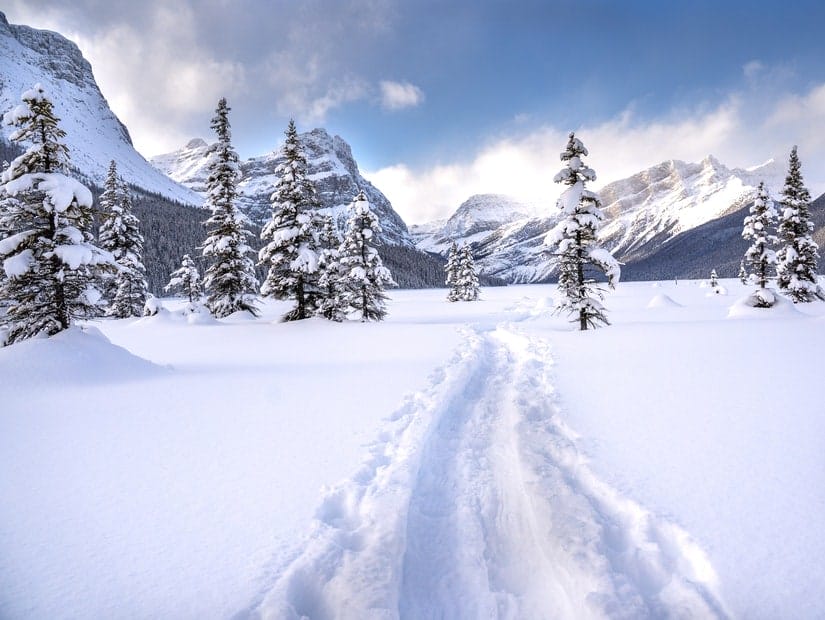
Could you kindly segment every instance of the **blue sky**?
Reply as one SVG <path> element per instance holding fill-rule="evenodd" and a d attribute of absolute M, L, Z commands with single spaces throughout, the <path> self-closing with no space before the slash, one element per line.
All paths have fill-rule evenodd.
<path fill-rule="evenodd" d="M 783 161 L 796 143 L 815 195 L 825 189 L 825 74 L 825 9 L 822 2 L 648 2 L 590 1 L 566 2 L 429 2 L 366 0 L 349 2 L 236 0 L 127 2 L 12 0 L 5 10 L 11 22 L 58 30 L 76 41 L 92 64 L 102 91 L 131 132 L 136 146 L 147 156 L 175 149 L 193 136 L 210 138 L 208 124 L 218 97 L 229 98 L 235 143 L 243 158 L 275 149 L 290 115 L 303 131 L 321 125 L 349 141 L 361 166 L 409 222 L 445 215 L 473 192 L 509 193 L 533 204 L 552 201 L 553 189 L 548 188 L 566 132 L 574 128 L 591 148 L 593 164 L 603 182 L 617 179 L 668 158 L 696 160 L 711 152 L 730 166 L 752 166 L 773 157 Z"/>

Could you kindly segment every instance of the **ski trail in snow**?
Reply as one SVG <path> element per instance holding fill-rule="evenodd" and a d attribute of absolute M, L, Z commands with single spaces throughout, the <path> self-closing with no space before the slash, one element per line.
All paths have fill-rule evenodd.
<path fill-rule="evenodd" d="M 263 618 L 359 619 L 368 618 L 560 618 L 705 618 L 728 617 L 715 591 L 716 576 L 704 552 L 679 528 L 653 515 L 596 478 L 575 446 L 575 435 L 563 424 L 556 410 L 551 380 L 552 358 L 544 341 L 523 335 L 510 325 L 502 325 L 491 331 L 467 329 L 465 346 L 434 376 L 428 389 L 407 399 L 357 475 L 330 491 L 321 505 L 314 528 L 302 553 L 282 572 L 254 615 Z"/>

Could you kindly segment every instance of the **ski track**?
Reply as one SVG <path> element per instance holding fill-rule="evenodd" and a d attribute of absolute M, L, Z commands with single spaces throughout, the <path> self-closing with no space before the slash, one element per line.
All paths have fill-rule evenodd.
<path fill-rule="evenodd" d="M 326 493 L 304 546 L 274 575 L 274 586 L 239 617 L 274 619 L 451 619 L 724 618 L 729 617 L 716 592 L 716 577 L 708 558 L 684 530 L 654 515 L 597 479 L 576 447 L 576 435 L 560 420 L 551 383 L 552 359 L 545 341 L 522 334 L 514 324 L 503 324 L 493 328 L 466 328 L 464 347 L 433 375 L 428 390 L 409 396 L 390 421 L 357 474 Z"/>

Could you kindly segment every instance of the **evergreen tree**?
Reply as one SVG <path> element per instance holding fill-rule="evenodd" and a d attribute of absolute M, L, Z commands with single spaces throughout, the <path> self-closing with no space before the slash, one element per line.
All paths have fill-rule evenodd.
<path fill-rule="evenodd" d="M 147 293 L 146 272 L 142 259 L 144 239 L 140 231 L 138 218 L 133 214 L 132 200 L 128 186 L 117 177 L 116 163 L 111 161 L 104 192 L 101 198 L 103 217 L 99 234 L 99 242 L 102 248 L 110 252 L 114 257 L 119 268 L 111 277 L 106 279 L 107 288 L 112 296 L 107 314 L 119 318 L 141 316 Z"/>
<path fill-rule="evenodd" d="M 385 302 L 387 297 L 384 291 L 385 287 L 395 285 L 389 270 L 383 266 L 380 256 L 372 244 L 381 229 L 377 216 L 371 209 L 365 193 L 361 190 L 348 209 L 347 230 L 340 251 L 340 262 L 344 271 L 345 299 L 350 307 L 360 313 L 362 321 L 375 320 L 382 320 L 386 314 Z"/>
<path fill-rule="evenodd" d="M 164 287 L 164 291 L 168 292 L 178 290 L 187 296 L 190 304 L 200 301 L 202 294 L 201 281 L 200 274 L 194 262 L 188 254 L 183 255 L 180 268 L 170 274 L 170 282 Z"/>
<path fill-rule="evenodd" d="M 462 301 L 474 301 L 478 299 L 479 293 L 479 280 L 475 269 L 474 260 L 469 245 L 465 244 L 459 252 L 459 284 L 461 292 L 460 294 Z"/>
<path fill-rule="evenodd" d="M 712 289 L 716 290 L 719 286 L 717 273 L 715 269 L 712 269 L 710 276 L 710 285 Z"/>
<path fill-rule="evenodd" d="M 447 263 L 445 267 L 446 277 L 446 284 L 449 288 L 447 300 L 451 302 L 458 301 L 461 297 L 461 289 L 459 273 L 460 262 L 459 251 L 456 243 L 452 242 L 448 255 Z"/>
<path fill-rule="evenodd" d="M 1 284 L 0 297 L 9 303 L 2 321 L 6 331 L 6 343 L 10 344 L 42 333 L 53 335 L 69 327 L 74 320 L 96 315 L 100 294 L 94 284 L 101 270 L 112 266 L 114 260 L 111 255 L 93 244 L 92 225 L 92 194 L 84 185 L 64 174 L 69 165 L 68 150 L 62 141 L 65 136 L 53 111 L 53 104 L 41 85 L 37 84 L 22 94 L 23 103 L 4 115 L 4 124 L 16 127 L 10 138 L 14 142 L 31 144 L 27 151 L 13 160 L 0 179 L 0 230 L 4 230 L 4 238 L 0 239 L 0 258 L 6 275 Z"/>
<path fill-rule="evenodd" d="M 259 264 L 268 266 L 268 272 L 261 290 L 261 295 L 282 299 L 295 299 L 296 306 L 283 317 L 285 321 L 305 319 L 315 314 L 319 291 L 319 258 L 323 221 L 317 212 L 319 205 L 315 190 L 307 176 L 307 162 L 300 145 L 294 121 L 290 120 L 287 130 L 284 151 L 285 160 L 277 169 L 278 180 L 271 198 L 273 212 L 270 219 L 261 231 L 261 238 L 268 243 L 259 251 Z"/>
<path fill-rule="evenodd" d="M 119 192 L 120 185 L 115 161 L 111 160 L 106 179 L 104 183 L 104 190 L 99 199 L 99 204 L 101 216 L 101 226 L 98 237 L 100 247 L 110 252 L 113 248 L 107 247 L 105 227 L 106 222 L 116 210 L 120 199 Z M 114 298 L 117 288 L 115 281 L 115 271 L 101 273 L 101 280 L 100 287 L 107 302 L 111 302 Z"/>
<path fill-rule="evenodd" d="M 776 270 L 779 287 L 790 296 L 794 302 L 810 302 L 817 298 L 825 300 L 825 294 L 819 286 L 817 280 L 818 246 L 811 236 L 814 226 L 809 213 L 810 194 L 804 184 L 796 145 L 790 153 L 789 169 L 782 192 L 780 219 L 777 232 L 783 243 L 777 254 Z"/>
<path fill-rule="evenodd" d="M 224 97 L 219 102 L 211 126 L 218 136 L 218 140 L 210 149 L 208 169 L 206 205 L 213 213 L 206 223 L 209 231 L 203 247 L 203 255 L 210 260 L 203 282 L 207 295 L 206 305 L 214 316 L 222 318 L 238 311 L 247 311 L 257 316 L 256 295 L 258 284 L 252 259 L 247 256 L 252 250 L 246 240 L 252 235 L 245 227 L 250 223 L 235 205 L 237 183 L 240 176 L 239 158 L 231 144 L 231 134 L 228 114 L 230 110 Z"/>
<path fill-rule="evenodd" d="M 739 279 L 742 284 L 747 284 L 748 280 L 748 274 L 745 265 L 744 258 L 740 262 L 740 267 L 738 275 Z"/>
<path fill-rule="evenodd" d="M 614 288 L 620 276 L 619 264 L 609 251 L 599 246 L 597 242 L 597 231 L 604 217 L 600 207 L 601 201 L 597 194 L 586 189 L 585 184 L 596 179 L 595 172 L 583 163 L 581 157 L 589 154 L 582 142 L 571 133 L 565 149 L 559 157 L 567 165 L 554 177 L 554 181 L 568 186 L 556 203 L 562 212 L 563 218 L 545 238 L 545 244 L 556 248 L 557 264 L 559 271 L 558 290 L 561 296 L 556 305 L 556 311 L 575 315 L 581 330 L 609 323 L 602 303 L 603 295 L 601 288 L 590 278 L 586 277 L 585 270 L 591 265 L 606 274 L 609 287 Z"/>
<path fill-rule="evenodd" d="M 753 282 L 758 285 L 760 291 L 765 291 L 769 280 L 769 271 L 776 263 L 776 255 L 772 247 L 778 243 L 778 238 L 770 232 L 775 223 L 777 215 L 774 206 L 767 193 L 764 183 L 760 183 L 757 192 L 757 196 L 744 221 L 742 237 L 751 241 L 751 245 L 746 251 L 744 259 L 751 266 Z M 773 305 L 774 299 L 772 294 L 759 293 L 756 304 L 760 307 L 769 307 Z"/>
<path fill-rule="evenodd" d="M 319 271 L 320 275 L 318 281 L 319 289 L 318 312 L 327 319 L 339 322 L 344 320 L 346 312 L 346 305 L 343 272 L 340 260 L 340 249 L 341 239 L 331 216 L 325 216 L 323 230 L 321 238 L 322 248 L 319 258 Z"/>

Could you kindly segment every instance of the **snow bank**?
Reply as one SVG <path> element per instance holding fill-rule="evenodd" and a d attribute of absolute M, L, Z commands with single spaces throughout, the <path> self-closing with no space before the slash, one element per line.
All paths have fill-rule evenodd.
<path fill-rule="evenodd" d="M 0 397 L 13 386 L 64 385 L 94 385 L 118 382 L 142 380 L 166 374 L 167 370 L 135 355 L 123 348 L 113 344 L 94 326 L 74 326 L 49 338 L 34 338 L 0 349 L 0 376 L 7 387 L 0 390 Z"/>
<path fill-rule="evenodd" d="M 797 309 L 795 304 L 782 295 L 767 289 L 764 291 L 758 290 L 736 301 L 729 309 L 728 318 L 756 318 L 760 319 L 777 318 L 802 318 L 806 316 Z M 772 301 L 773 305 L 769 307 L 759 307 L 759 304 L 767 300 Z"/>
<path fill-rule="evenodd" d="M 655 296 L 648 302 L 646 307 L 649 309 L 672 308 L 679 308 L 684 306 L 674 300 L 666 294 L 660 293 Z"/>

